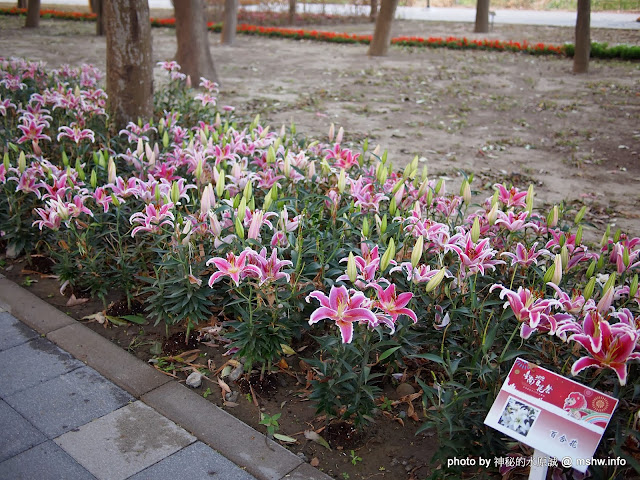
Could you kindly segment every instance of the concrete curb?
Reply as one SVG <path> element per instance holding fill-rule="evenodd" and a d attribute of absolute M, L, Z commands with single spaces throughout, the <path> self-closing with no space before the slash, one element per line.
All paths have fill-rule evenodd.
<path fill-rule="evenodd" d="M 260 480 L 332 480 L 329 476 L 305 463 L 297 456 L 192 391 L 158 371 L 16 284 L 0 275 L 0 305 L 14 316 L 49 339 L 57 345 L 163 415 L 177 424 Z"/>

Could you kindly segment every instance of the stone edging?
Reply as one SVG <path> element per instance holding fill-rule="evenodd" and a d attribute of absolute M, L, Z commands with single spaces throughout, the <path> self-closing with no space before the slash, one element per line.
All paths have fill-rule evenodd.
<path fill-rule="evenodd" d="M 331 480 L 329 476 L 304 462 L 299 457 L 275 442 L 266 440 L 265 436 L 184 386 L 135 357 L 92 330 L 66 315 L 0 274 L 0 301 L 8 312 L 111 381 L 180 426 L 260 480 Z"/>

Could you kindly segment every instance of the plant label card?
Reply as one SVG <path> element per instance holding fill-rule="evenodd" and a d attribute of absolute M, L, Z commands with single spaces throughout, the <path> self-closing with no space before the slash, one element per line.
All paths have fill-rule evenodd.
<path fill-rule="evenodd" d="M 485 420 L 485 424 L 551 457 L 562 459 L 569 457 L 574 468 L 585 473 L 588 463 L 581 459 L 591 459 L 619 401 L 614 398 L 524 360 L 517 358 Z"/>

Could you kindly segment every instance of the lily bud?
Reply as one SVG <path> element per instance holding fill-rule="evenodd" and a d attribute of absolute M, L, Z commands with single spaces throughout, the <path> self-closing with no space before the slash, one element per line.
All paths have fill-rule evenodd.
<path fill-rule="evenodd" d="M 478 241 L 480 234 L 480 228 L 479 217 L 475 216 L 471 231 L 471 240 L 472 240 L 474 244 Z"/>
<path fill-rule="evenodd" d="M 334 123 L 331 123 L 328 134 L 328 138 L 330 143 L 332 142 L 334 137 L 335 131 L 335 127 Z"/>
<path fill-rule="evenodd" d="M 215 198 L 213 188 L 210 182 L 204 189 L 201 199 L 201 212 L 203 215 L 208 213 L 211 209 L 215 202 Z"/>
<path fill-rule="evenodd" d="M 344 131 L 343 127 L 340 127 L 336 136 L 336 143 L 341 143 L 343 138 L 344 132 Z"/>
<path fill-rule="evenodd" d="M 552 280 L 551 281 L 558 286 L 562 278 L 563 266 L 562 255 L 560 254 L 556 254 L 554 264 L 554 272 L 552 276 Z"/>
<path fill-rule="evenodd" d="M 492 206 L 490 210 L 487 215 L 487 218 L 489 225 L 493 226 L 494 225 L 497 218 L 498 204 L 497 202 L 492 205 Z"/>
<path fill-rule="evenodd" d="M 281 138 L 279 137 L 274 141 L 273 145 L 273 149 L 277 152 L 282 142 Z"/>
<path fill-rule="evenodd" d="M 369 222 L 366 216 L 365 218 L 364 216 L 362 224 L 362 228 L 361 232 L 362 234 L 365 238 L 369 236 L 370 230 Z"/>
<path fill-rule="evenodd" d="M 3 164 L 5 168 L 5 170 L 8 170 L 10 167 L 10 161 L 9 157 L 8 152 L 5 152 L 3 156 Z"/>
<path fill-rule="evenodd" d="M 218 175 L 216 186 L 216 193 L 218 197 L 218 198 L 222 198 L 225 188 L 225 177 L 224 170 L 221 169 Z"/>
<path fill-rule="evenodd" d="M 404 183 L 401 183 L 400 187 L 397 191 L 394 196 L 395 201 L 396 199 L 396 204 L 401 204 L 402 202 L 403 197 L 405 189 L 405 187 Z"/>
<path fill-rule="evenodd" d="M 555 274 L 555 261 L 554 263 L 550 265 L 550 266 L 545 273 L 543 277 L 543 281 L 545 284 L 551 282 Z"/>
<path fill-rule="evenodd" d="M 427 165 L 424 165 L 423 168 L 421 178 L 422 181 L 427 181 L 428 177 L 428 169 Z"/>
<path fill-rule="evenodd" d="M 638 283 L 639 279 L 638 278 L 638 274 L 635 274 L 631 281 L 629 289 L 629 297 L 633 299 L 638 291 Z"/>
<path fill-rule="evenodd" d="M 580 225 L 579 226 L 576 233 L 575 240 L 575 245 L 578 246 L 582 243 L 581 242 L 583 234 L 583 227 L 584 226 Z"/>
<path fill-rule="evenodd" d="M 170 198 L 172 203 L 176 204 L 179 202 L 180 198 L 180 192 L 178 184 L 176 181 L 172 182 L 172 185 L 170 193 Z"/>
<path fill-rule="evenodd" d="M 630 259 L 629 250 L 626 246 L 624 247 L 623 248 L 623 263 L 626 268 L 628 268 L 630 263 Z"/>
<path fill-rule="evenodd" d="M 595 276 L 591 276 L 589 282 L 588 282 L 583 290 L 582 295 L 586 301 L 590 299 L 592 297 L 596 281 L 596 277 Z"/>
<path fill-rule="evenodd" d="M 429 186 L 429 184 L 428 179 L 424 179 L 420 186 L 420 187 L 417 194 L 417 198 L 419 199 L 423 197 L 427 190 Z"/>
<path fill-rule="evenodd" d="M 97 185 L 97 175 L 95 169 L 92 169 L 91 175 L 90 178 L 90 184 L 94 190 L 96 190 L 95 189 Z"/>
<path fill-rule="evenodd" d="M 324 158 L 321 162 L 321 166 L 322 176 L 326 178 L 327 177 L 330 175 L 331 171 L 331 169 L 328 163 Z"/>
<path fill-rule="evenodd" d="M 388 171 L 386 167 L 383 163 L 382 163 L 378 165 L 377 172 L 377 178 L 378 182 L 380 185 L 384 185 L 388 176 Z"/>
<path fill-rule="evenodd" d="M 272 196 L 270 194 L 270 192 L 265 196 L 262 210 L 265 212 L 267 212 L 272 204 L 273 202 Z"/>
<path fill-rule="evenodd" d="M 364 153 L 365 155 L 368 150 L 369 144 L 369 139 L 367 138 L 364 139 L 362 150 L 363 148 L 363 153 L 362 157 L 364 157 Z"/>
<path fill-rule="evenodd" d="M 275 163 L 276 159 L 276 154 L 274 149 L 273 146 L 270 146 L 267 152 L 267 155 L 266 160 L 268 164 Z"/>
<path fill-rule="evenodd" d="M 162 137 L 162 144 L 164 148 L 167 148 L 169 145 L 169 137 L 168 132 L 169 131 L 165 130 Z"/>
<path fill-rule="evenodd" d="M 547 224 L 548 228 L 554 228 L 557 226 L 558 220 L 558 206 L 554 205 L 547 217 Z"/>
<path fill-rule="evenodd" d="M 397 209 L 397 205 L 395 197 L 392 197 L 389 206 L 389 212 L 392 216 L 396 214 Z"/>
<path fill-rule="evenodd" d="M 414 268 L 417 266 L 421 259 L 423 253 L 424 245 L 424 238 L 421 234 L 417 239 L 413 250 L 411 256 L 411 263 Z"/>
<path fill-rule="evenodd" d="M 386 233 L 387 227 L 387 216 L 385 213 L 382 218 L 380 224 L 380 233 L 381 235 Z"/>
<path fill-rule="evenodd" d="M 114 183 L 116 179 L 116 166 L 114 161 L 112 157 L 109 157 L 107 170 L 108 174 L 107 181 L 109 183 Z"/>
<path fill-rule="evenodd" d="M 608 311 L 613 301 L 615 289 L 616 276 L 613 272 L 609 277 L 609 278 L 604 287 L 602 297 L 598 303 L 596 309 L 602 314 Z"/>
<path fill-rule="evenodd" d="M 385 252 L 380 262 L 380 268 L 383 273 L 388 266 L 390 262 L 395 256 L 395 243 L 393 238 L 390 238 L 389 243 Z"/>
<path fill-rule="evenodd" d="M 144 146 L 142 138 L 139 138 L 137 143 L 137 147 L 136 152 L 138 157 L 139 157 L 143 154 L 144 150 Z"/>
<path fill-rule="evenodd" d="M 445 274 L 445 267 L 441 268 L 439 272 L 432 277 L 428 282 L 425 289 L 426 293 L 430 293 L 438 287 L 444 278 Z"/>
<path fill-rule="evenodd" d="M 26 170 L 26 157 L 23 151 L 21 151 L 19 155 L 18 162 L 18 169 L 21 174 Z"/>
<path fill-rule="evenodd" d="M 357 280 L 357 269 L 355 260 L 354 256 L 352 252 L 350 252 L 349 255 L 347 265 L 347 274 L 350 280 L 354 285 Z"/>
<path fill-rule="evenodd" d="M 613 242 L 616 243 L 618 242 L 622 233 L 621 229 L 619 228 L 618 228 L 615 233 L 613 238 Z"/>
<path fill-rule="evenodd" d="M 346 185 L 346 171 L 342 168 L 338 177 L 337 184 L 338 192 L 343 195 Z"/>
<path fill-rule="evenodd" d="M 426 202 L 427 208 L 431 206 L 433 201 L 433 192 L 430 188 L 427 192 L 427 197 Z"/>
<path fill-rule="evenodd" d="M 243 197 L 242 197 L 237 208 L 237 216 L 236 218 L 241 222 L 243 222 L 245 218 L 246 214 L 247 203 L 245 198 Z"/>
<path fill-rule="evenodd" d="M 566 245 L 561 248 L 561 260 L 563 268 L 566 268 L 569 262 L 569 254 L 567 246 Z"/>
<path fill-rule="evenodd" d="M 442 188 L 444 181 L 441 177 L 436 184 L 434 191 L 437 196 L 440 192 L 440 191 Z"/>
<path fill-rule="evenodd" d="M 243 195 L 246 199 L 250 199 L 252 195 L 252 182 L 249 180 L 245 186 L 245 187 L 243 191 Z"/>
<path fill-rule="evenodd" d="M 76 159 L 76 163 L 75 168 L 78 175 L 79 180 L 84 181 L 86 177 L 80 158 L 79 157 Z M 71 181 L 71 179 L 69 176 L 69 181 Z M 73 184 L 69 186 L 73 187 Z"/>
<path fill-rule="evenodd" d="M 196 169 L 195 170 L 194 175 L 197 180 L 201 180 L 200 179 L 203 173 L 203 160 L 204 159 L 200 158 L 197 163 Z"/>
<path fill-rule="evenodd" d="M 529 215 L 531 215 L 533 211 L 534 195 L 534 188 L 533 184 L 530 184 L 529 188 L 528 188 L 526 204 L 526 211 L 527 211 Z"/>
<path fill-rule="evenodd" d="M 585 274 L 586 277 L 589 278 L 594 274 L 596 268 L 596 264 L 597 264 L 596 260 L 592 260 Z"/>
<path fill-rule="evenodd" d="M 234 223 L 235 228 L 235 232 L 237 236 L 241 239 L 245 239 L 245 233 L 244 228 L 242 224 L 242 222 L 237 216 Z"/>
<path fill-rule="evenodd" d="M 65 167 L 69 166 L 69 160 L 67 155 L 66 152 L 63 151 L 61 155 L 63 164 Z M 8 155 L 6 154 L 5 155 L 8 159 Z M 8 168 L 7 166 L 6 168 Z"/>
<path fill-rule="evenodd" d="M 587 207 L 585 204 L 580 210 L 576 216 L 573 222 L 577 224 L 581 222 L 585 215 L 587 211 Z"/>
<path fill-rule="evenodd" d="M 607 225 L 607 227 L 605 233 L 604 233 L 600 244 L 601 248 L 605 248 L 608 244 L 609 243 L 610 229 L 611 228 L 610 225 Z"/>

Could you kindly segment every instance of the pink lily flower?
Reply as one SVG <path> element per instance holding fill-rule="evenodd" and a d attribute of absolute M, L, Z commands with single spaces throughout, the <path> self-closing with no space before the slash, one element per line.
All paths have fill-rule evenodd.
<path fill-rule="evenodd" d="M 139 231 L 154 232 L 161 232 L 161 225 L 168 225 L 173 227 L 175 219 L 174 214 L 170 211 L 174 205 L 172 202 L 158 207 L 154 204 L 148 204 L 145 208 L 145 212 L 137 212 L 130 216 L 130 224 L 138 223 L 143 224 L 134 228 L 131 234 L 133 238 Z"/>
<path fill-rule="evenodd" d="M 23 134 L 17 141 L 19 144 L 32 140 L 30 141 L 46 140 L 51 141 L 51 138 L 49 136 L 42 133 L 45 127 L 49 127 L 47 123 L 42 123 L 32 119 L 27 119 L 25 118 L 22 125 L 18 125 L 18 129 L 20 129 Z"/>
<path fill-rule="evenodd" d="M 522 192 L 518 189 L 515 186 L 508 190 L 501 184 L 495 184 L 494 187 L 498 189 L 499 194 L 498 198 L 507 208 L 514 207 L 526 207 L 526 199 L 527 193 L 526 191 Z"/>
<path fill-rule="evenodd" d="M 306 299 L 308 303 L 311 298 L 318 300 L 321 306 L 312 313 L 308 324 L 312 325 L 324 319 L 334 320 L 340 330 L 343 343 L 351 343 L 353 339 L 353 322 L 366 323 L 370 326 L 374 326 L 378 324 L 378 319 L 368 307 L 369 301 L 362 292 L 356 291 L 350 296 L 346 286 L 332 286 L 328 297 L 322 292 L 317 290 L 310 293 Z"/>
<path fill-rule="evenodd" d="M 414 268 L 411 262 L 404 262 L 400 265 L 395 267 L 390 270 L 390 274 L 396 271 L 407 271 L 407 281 L 412 281 L 415 283 L 427 283 L 433 277 L 440 272 L 440 269 L 432 269 L 430 265 L 426 264 L 419 264 Z M 453 277 L 447 269 L 444 274 L 448 278 Z"/>
<path fill-rule="evenodd" d="M 378 300 L 374 302 L 374 306 L 379 308 L 386 314 L 390 316 L 394 324 L 396 322 L 399 315 L 405 315 L 412 319 L 415 325 L 418 320 L 414 311 L 408 308 L 405 308 L 412 298 L 413 294 L 409 292 L 405 292 L 398 295 L 396 293 L 396 284 L 389 284 L 385 290 L 378 283 L 373 283 L 369 285 L 377 291 Z"/>
<path fill-rule="evenodd" d="M 547 250 L 543 249 L 536 251 L 536 248 L 539 242 L 535 242 L 529 251 L 521 242 L 516 245 L 516 250 L 515 254 L 510 252 L 504 252 L 500 255 L 509 257 L 512 261 L 512 266 L 516 264 L 520 265 L 525 268 L 527 268 L 533 264 L 537 264 L 537 258 L 541 255 L 546 255 L 551 257 L 551 253 Z"/>
<path fill-rule="evenodd" d="M 273 249 L 270 257 L 266 258 L 266 248 L 262 248 L 259 254 L 251 249 L 247 249 L 250 256 L 250 262 L 258 267 L 260 271 L 260 286 L 266 282 L 274 282 L 281 278 L 285 278 L 288 283 L 290 280 L 290 275 L 285 272 L 281 272 L 280 269 L 286 266 L 293 266 L 292 262 L 288 260 L 279 260 L 277 257 L 277 249 Z"/>
<path fill-rule="evenodd" d="M 478 272 L 485 274 L 485 269 L 489 268 L 495 270 L 496 265 L 505 263 L 504 261 L 492 259 L 497 252 L 490 247 L 490 239 L 486 238 L 479 240 L 477 244 L 472 241 L 470 232 L 465 234 L 459 234 L 455 235 L 451 238 L 450 243 L 445 246 L 445 251 L 452 250 L 458 254 L 461 263 L 464 269 L 461 268 L 462 276 L 466 276 L 467 270 L 469 274 L 474 274 Z M 459 242 L 458 244 L 453 242 Z"/>
<path fill-rule="evenodd" d="M 93 131 L 89 129 L 81 129 L 77 124 L 73 125 L 72 123 L 72 127 L 65 126 L 61 126 L 59 129 L 60 132 L 57 137 L 58 143 L 63 137 L 67 137 L 73 141 L 78 145 L 81 141 L 88 138 L 91 142 L 95 142 L 95 136 Z"/>
<path fill-rule="evenodd" d="M 557 285 L 551 282 L 548 282 L 547 285 L 553 288 L 556 292 L 556 297 L 564 311 L 570 314 L 577 314 L 582 311 L 585 306 L 585 300 L 583 296 L 576 293 L 571 297 L 566 293 L 560 289 Z"/>
<path fill-rule="evenodd" d="M 505 213 L 501 211 L 497 212 L 498 217 L 495 222 L 496 225 L 503 225 L 508 231 L 513 232 L 520 231 L 528 227 L 532 227 L 537 229 L 537 225 L 534 223 L 526 221 L 528 217 L 528 212 L 524 211 L 517 214 L 512 211 Z"/>
<path fill-rule="evenodd" d="M 524 289 L 520 286 L 517 291 L 513 291 L 500 284 L 493 284 L 489 291 L 490 292 L 496 289 L 501 289 L 500 298 L 503 299 L 506 295 L 507 299 L 503 307 L 505 309 L 510 306 L 516 319 L 522 323 L 521 332 L 521 336 L 525 339 L 529 338 L 531 334 L 539 328 L 543 331 L 547 331 L 551 334 L 554 334 L 557 328 L 557 321 L 555 316 L 550 314 L 550 308 L 553 306 L 561 306 L 559 301 L 551 299 L 542 299 L 538 298 L 528 289 Z"/>
<path fill-rule="evenodd" d="M 237 258 L 232 252 L 227 253 L 226 258 L 216 257 L 209 259 L 206 263 L 207 266 L 214 264 L 218 270 L 211 275 L 208 282 L 209 288 L 219 279 L 225 276 L 229 276 L 238 287 L 241 279 L 250 276 L 254 276 L 260 279 L 261 271 L 256 265 L 246 264 L 251 250 L 247 249 L 240 253 Z"/>
<path fill-rule="evenodd" d="M 632 360 L 640 360 L 640 352 L 634 352 L 639 338 L 639 333 L 624 323 L 619 323 L 612 325 L 594 312 L 590 312 L 594 315 L 587 315 L 583 323 L 584 333 L 572 335 L 568 340 L 575 341 L 581 345 L 588 351 L 590 356 L 586 356 L 579 359 L 573 364 L 571 371 L 572 375 L 576 375 L 583 370 L 590 367 L 608 368 L 614 370 L 621 385 L 625 386 L 627 378 L 627 361 Z"/>

